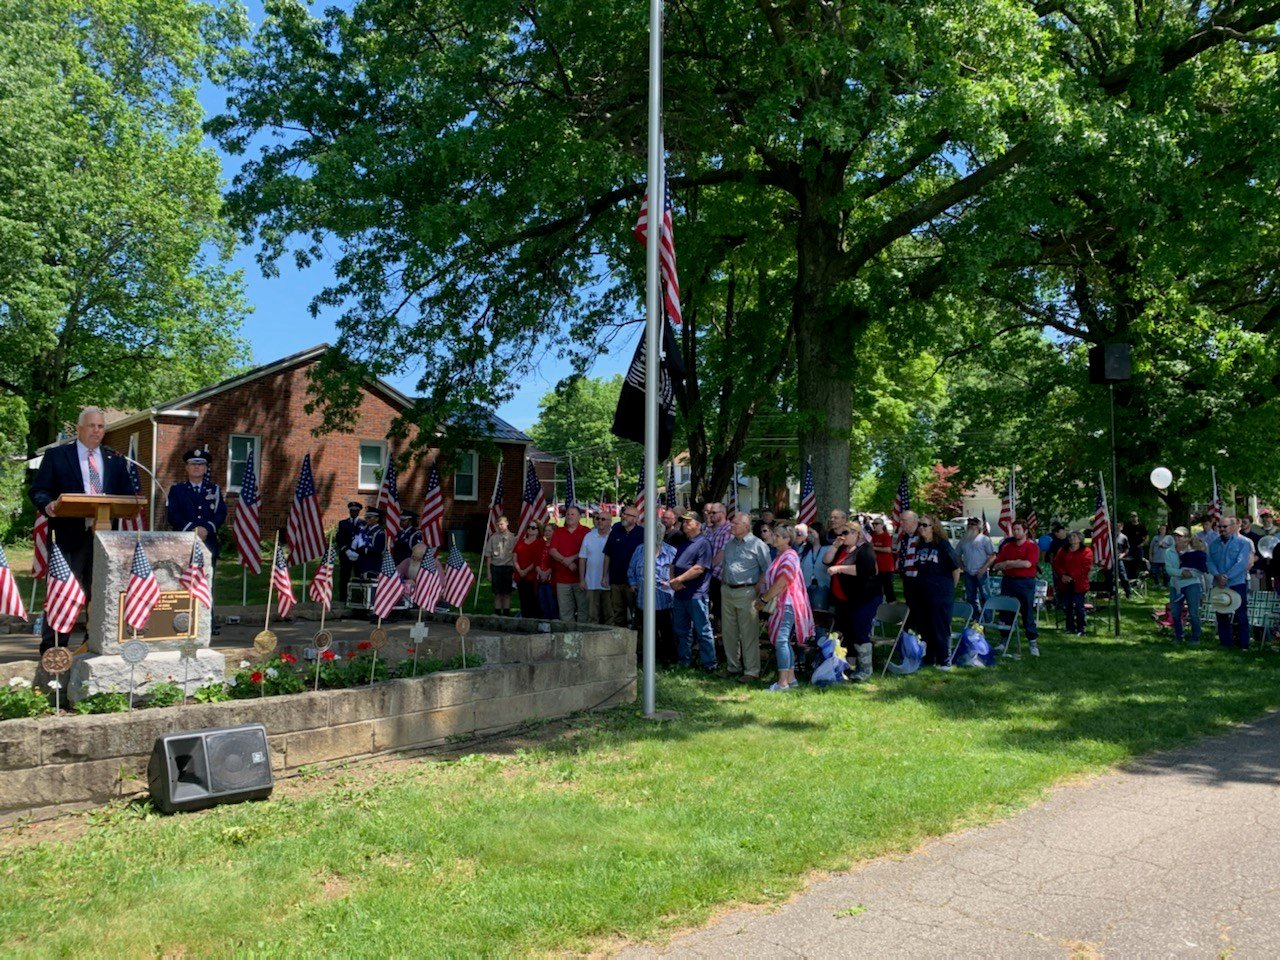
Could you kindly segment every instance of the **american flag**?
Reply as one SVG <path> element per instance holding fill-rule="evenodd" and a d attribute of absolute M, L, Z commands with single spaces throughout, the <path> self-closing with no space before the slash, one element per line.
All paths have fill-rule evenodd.
<path fill-rule="evenodd" d="M 901 472 L 900 482 L 893 502 L 891 516 L 895 531 L 899 527 L 902 514 L 911 509 L 910 496 L 907 473 L 905 469 Z"/>
<path fill-rule="evenodd" d="M 635 506 L 638 516 L 638 523 L 643 524 L 645 520 L 645 506 L 646 502 L 645 489 L 645 480 L 646 476 L 644 463 L 641 464 L 636 497 Z"/>
<path fill-rule="evenodd" d="M 738 511 L 738 494 L 739 480 L 735 466 L 735 471 L 730 486 L 726 503 L 726 517 L 731 520 Z"/>
<path fill-rule="evenodd" d="M 281 618 L 288 617 L 292 609 L 296 604 L 292 582 L 282 548 L 277 544 L 271 577 L 271 586 L 277 591 L 278 607 L 278 613 Z"/>
<path fill-rule="evenodd" d="M 327 611 L 331 608 L 333 589 L 333 573 L 335 558 L 335 551 L 332 541 L 328 547 L 323 561 L 318 567 L 308 588 L 308 595 L 312 601 L 319 604 Z"/>
<path fill-rule="evenodd" d="M 1112 536 L 1105 494 L 1105 488 L 1099 476 L 1099 488 L 1096 496 L 1094 517 L 1092 527 L 1092 548 L 1096 565 L 1109 569 L 1112 564 L 1111 554 Z"/>
<path fill-rule="evenodd" d="M 382 514 L 388 542 L 394 542 L 401 530 L 401 509 L 399 504 L 396 469 L 393 455 L 388 451 L 387 463 L 380 488 L 376 505 Z"/>
<path fill-rule="evenodd" d="M 135 545 L 130 571 L 130 577 L 126 591 L 124 617 L 126 623 L 136 631 L 145 630 L 151 614 L 159 599 L 160 590 L 152 569 L 139 540 Z"/>
<path fill-rule="evenodd" d="M 49 525 L 47 516 L 41 511 L 36 517 L 33 530 L 33 550 L 32 573 L 33 578 L 39 579 L 47 576 L 49 555 Z"/>
<path fill-rule="evenodd" d="M 0 615 L 13 616 L 25 620 L 27 616 L 15 579 L 2 546 L 0 546 Z"/>
<path fill-rule="evenodd" d="M 423 540 L 429 551 L 439 548 L 443 543 L 443 524 L 444 508 L 441 481 L 437 463 L 433 462 L 429 474 L 425 499 L 419 522 L 419 529 L 423 536 Z"/>
<path fill-rule="evenodd" d="M 565 486 L 565 505 L 566 513 L 569 508 L 577 505 L 576 494 L 576 488 L 572 458 L 570 455 L 567 462 L 567 468 Z"/>
<path fill-rule="evenodd" d="M 384 549 L 380 571 L 376 582 L 373 612 L 379 619 L 389 616 L 403 597 L 405 593 L 404 585 L 397 574 L 395 565 L 389 549 Z"/>
<path fill-rule="evenodd" d="M 663 283 L 664 302 L 667 314 L 673 324 L 680 325 L 682 321 L 680 294 L 673 229 L 673 203 L 664 179 L 664 206 L 660 240 L 660 270 Z M 649 197 L 647 191 L 642 201 L 639 217 L 633 231 L 640 243 L 647 248 L 648 216 Z"/>
<path fill-rule="evenodd" d="M 81 586 L 74 576 L 56 541 L 50 544 L 44 611 L 46 623 L 55 634 L 70 633 L 86 600 L 86 596 Z"/>
<path fill-rule="evenodd" d="M 806 525 L 814 523 L 817 519 L 816 498 L 815 494 L 811 462 L 806 462 L 800 493 L 800 501 L 797 521 Z"/>
<path fill-rule="evenodd" d="M 141 484 L 136 466 L 133 461 L 137 459 L 136 446 L 132 435 L 126 462 L 126 469 L 135 495 L 141 496 Z M 142 531 L 146 529 L 146 507 L 140 507 L 139 511 L 134 517 L 122 519 L 119 524 L 119 531 Z"/>
<path fill-rule="evenodd" d="M 232 523 L 233 534 L 241 564 L 257 575 L 261 570 L 261 556 L 259 516 L 261 500 L 258 491 L 257 479 L 254 470 L 253 453 L 250 449 L 246 462 L 239 495 L 239 501 Z"/>
<path fill-rule="evenodd" d="M 1012 529 L 1013 523 L 1016 518 L 1016 498 L 1013 473 L 1011 471 L 1007 492 L 1001 501 L 1001 508 L 998 522 L 998 526 L 1005 536 L 1012 536 Z"/>
<path fill-rule="evenodd" d="M 676 476 L 675 472 L 674 461 L 670 461 L 669 466 L 668 477 L 666 491 L 665 506 L 671 510 L 675 510 L 677 506 L 676 491 Z"/>
<path fill-rule="evenodd" d="M 197 539 L 193 544 L 191 556 L 187 565 L 179 576 L 179 583 L 186 588 L 194 600 L 204 604 L 207 608 L 211 609 L 212 603 L 211 587 L 206 573 L 203 555 Z"/>
<path fill-rule="evenodd" d="M 421 609 L 429 612 L 433 610 L 438 603 L 443 590 L 443 584 L 434 557 L 428 552 L 423 558 L 419 571 L 411 590 L 411 600 Z"/>
<path fill-rule="evenodd" d="M 446 604 L 461 608 L 474 582 L 474 575 L 455 542 L 451 541 L 450 550 L 445 563 L 445 573 L 443 583 L 443 598 Z"/>
<path fill-rule="evenodd" d="M 1030 508 L 1026 518 L 1026 526 L 1029 537 L 1034 538 L 1038 527 L 1038 514 L 1034 508 Z"/>
<path fill-rule="evenodd" d="M 542 523 L 546 515 L 546 505 L 542 485 L 536 473 L 534 463 L 530 460 L 527 465 L 527 469 L 517 533 L 517 540 L 522 539 L 527 526 L 531 523 Z"/>
<path fill-rule="evenodd" d="M 1224 513 L 1223 503 L 1220 497 L 1216 476 L 1216 467 L 1212 469 L 1212 499 L 1208 506 L 1208 514 L 1213 521 L 1215 529 L 1222 520 Z"/>
<path fill-rule="evenodd" d="M 985 509 L 984 508 L 982 517 L 983 527 L 983 534 L 990 536 L 991 531 L 991 525 Z"/>
<path fill-rule="evenodd" d="M 486 530 L 486 539 L 495 532 L 498 519 L 503 515 L 503 463 L 500 459 L 491 499 Z"/>
<path fill-rule="evenodd" d="M 293 563 L 304 563 L 318 559 L 325 553 L 326 543 L 309 453 L 304 456 L 300 476 L 286 524 L 286 542 Z"/>

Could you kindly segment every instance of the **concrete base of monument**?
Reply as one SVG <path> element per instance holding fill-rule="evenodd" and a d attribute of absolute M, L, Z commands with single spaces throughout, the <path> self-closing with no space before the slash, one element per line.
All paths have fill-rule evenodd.
<path fill-rule="evenodd" d="M 224 681 L 226 659 L 222 653 L 206 648 L 199 648 L 194 659 L 186 660 L 177 652 L 151 652 L 143 662 L 133 667 L 120 656 L 88 653 L 74 657 L 68 687 L 68 697 L 73 702 L 101 692 L 129 692 L 132 683 L 135 697 L 144 697 L 153 683 L 170 680 L 184 688 L 187 696 L 205 684 Z"/>

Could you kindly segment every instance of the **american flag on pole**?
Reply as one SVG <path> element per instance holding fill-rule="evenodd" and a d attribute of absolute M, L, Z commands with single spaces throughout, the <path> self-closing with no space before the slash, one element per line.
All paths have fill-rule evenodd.
<path fill-rule="evenodd" d="M 816 499 L 814 487 L 811 462 L 806 461 L 800 493 L 800 501 L 797 521 L 806 525 L 814 523 L 817 518 Z"/>
<path fill-rule="evenodd" d="M 645 491 L 645 467 L 643 463 L 641 465 L 635 502 L 635 506 L 638 516 L 638 522 L 643 525 L 645 518 L 645 506 L 646 502 Z"/>
<path fill-rule="evenodd" d="M 433 462 L 429 473 L 424 504 L 419 521 L 419 529 L 423 536 L 423 540 L 429 551 L 435 550 L 443 545 L 443 523 L 444 509 L 441 480 L 437 463 Z"/>
<path fill-rule="evenodd" d="M 38 579 L 43 578 L 47 575 L 49 558 L 49 525 L 47 516 L 42 512 L 36 516 L 33 531 L 33 550 L 32 573 L 33 578 Z"/>
<path fill-rule="evenodd" d="M 569 508 L 577 505 L 576 494 L 576 488 L 573 465 L 572 456 L 570 455 L 567 462 L 567 469 L 565 485 L 565 505 L 566 513 Z"/>
<path fill-rule="evenodd" d="M 151 614 L 159 599 L 160 590 L 152 569 L 139 540 L 135 545 L 130 571 L 130 577 L 126 591 L 124 615 L 125 621 L 135 632 L 145 630 Z"/>
<path fill-rule="evenodd" d="M 1034 538 L 1038 527 L 1038 514 L 1033 506 L 1029 511 L 1026 518 L 1026 525 L 1028 537 Z"/>
<path fill-rule="evenodd" d="M 292 609 L 296 604 L 292 582 L 282 548 L 277 544 L 271 576 L 271 585 L 276 590 L 278 603 L 278 613 L 280 617 L 284 618 L 289 616 Z"/>
<path fill-rule="evenodd" d="M 398 575 L 389 549 L 384 549 L 380 571 L 376 582 L 373 606 L 373 613 L 380 619 L 388 617 L 405 594 L 404 586 Z"/>
<path fill-rule="evenodd" d="M 1006 495 L 1002 498 L 998 525 L 1005 536 L 1012 536 L 1012 528 L 1016 515 L 1016 498 L 1013 472 L 1011 471 Z"/>
<path fill-rule="evenodd" d="M 675 510 L 677 506 L 676 487 L 676 476 L 675 472 L 674 461 L 670 461 L 669 466 L 668 477 L 666 489 L 665 506 L 671 510 Z"/>
<path fill-rule="evenodd" d="M 443 599 L 446 604 L 461 608 L 474 582 L 474 575 L 455 542 L 451 541 L 450 550 L 445 563 L 445 571 L 443 583 Z"/>
<path fill-rule="evenodd" d="M 522 539 L 527 526 L 531 523 L 542 523 L 546 515 L 546 505 L 541 481 L 537 476 L 534 463 L 530 460 L 527 465 L 526 478 L 523 494 L 517 532 L 517 541 Z"/>
<path fill-rule="evenodd" d="M 1108 570 L 1112 565 L 1112 536 L 1104 485 L 1101 474 L 1099 474 L 1099 485 L 1095 502 L 1095 512 L 1092 525 L 1092 538 L 1091 545 L 1096 565 Z"/>
<path fill-rule="evenodd" d="M 730 483 L 730 487 L 726 501 L 726 517 L 731 520 L 738 511 L 738 495 L 739 481 L 736 466 Z"/>
<path fill-rule="evenodd" d="M 439 601 L 443 590 L 443 584 L 434 557 L 428 552 L 424 556 L 416 578 L 411 589 L 411 600 L 421 609 L 429 612 L 433 610 Z"/>
<path fill-rule="evenodd" d="M 318 567 L 308 588 L 308 595 L 312 601 L 322 606 L 326 611 L 331 609 L 333 590 L 333 574 L 335 558 L 335 546 L 330 542 L 323 561 Z"/>
<path fill-rule="evenodd" d="M 673 229 L 673 204 L 670 192 L 664 179 L 663 197 L 664 201 L 660 238 L 660 270 L 663 286 L 664 303 L 667 315 L 673 324 L 679 326 L 682 322 L 680 294 Z M 647 190 L 642 201 L 638 220 L 632 231 L 642 245 L 647 247 L 647 237 L 649 222 L 649 196 Z"/>
<path fill-rule="evenodd" d="M 51 542 L 48 566 L 44 612 L 46 623 L 55 634 L 70 633 L 86 600 L 86 596 L 81 586 L 74 576 L 56 542 Z"/>
<path fill-rule="evenodd" d="M 203 554 L 197 539 L 193 544 L 191 556 L 188 563 L 179 576 L 179 583 L 186 588 L 194 600 L 204 604 L 206 608 L 211 609 L 212 603 L 211 587 L 206 572 Z"/>
<path fill-rule="evenodd" d="M 401 509 L 399 504 L 396 469 L 393 455 L 388 451 L 387 462 L 376 504 L 382 514 L 388 542 L 395 542 L 401 528 Z"/>
<path fill-rule="evenodd" d="M 486 529 L 486 541 L 496 530 L 497 521 L 503 514 L 503 463 L 500 459 L 490 504 Z"/>
<path fill-rule="evenodd" d="M 11 616 L 26 620 L 27 616 L 15 579 L 2 546 L 0 546 L 0 615 Z"/>
<path fill-rule="evenodd" d="M 1215 529 L 1222 520 L 1224 513 L 1223 501 L 1220 496 L 1216 476 L 1216 467 L 1212 468 L 1212 498 L 1208 508 L 1208 513 L 1214 524 Z"/>
<path fill-rule="evenodd" d="M 899 526 L 902 514 L 911 509 L 910 496 L 907 473 L 904 467 L 901 474 L 899 483 L 892 507 L 891 518 L 896 531 Z"/>
<path fill-rule="evenodd" d="M 253 451 L 250 449 L 246 462 L 239 495 L 239 501 L 232 523 L 233 537 L 235 541 L 241 564 L 257 575 L 261 570 L 261 556 L 259 516 L 261 500 L 259 495 L 257 480 L 254 470 Z"/>
<path fill-rule="evenodd" d="M 136 446 L 133 438 L 131 435 L 126 464 L 126 470 L 135 495 L 141 496 L 141 484 L 136 466 L 133 461 L 137 459 Z M 134 517 L 122 519 L 119 524 L 119 531 L 142 531 L 146 529 L 146 507 L 140 507 L 139 511 Z"/>
<path fill-rule="evenodd" d="M 309 453 L 304 458 L 300 476 L 287 520 L 286 531 L 286 543 L 293 563 L 304 563 L 318 559 L 325 553 L 326 543 Z"/>

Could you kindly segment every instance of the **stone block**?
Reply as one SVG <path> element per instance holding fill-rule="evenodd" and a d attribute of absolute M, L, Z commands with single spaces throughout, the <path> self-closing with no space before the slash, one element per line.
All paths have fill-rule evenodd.
<path fill-rule="evenodd" d="M 475 731 L 480 732 L 498 730 L 517 725 L 538 715 L 537 710 L 537 694 L 529 693 L 516 696 L 478 701 L 475 705 Z"/>
<path fill-rule="evenodd" d="M 611 656 L 593 658 L 585 662 L 584 682 L 596 682 L 610 680 L 618 682 L 635 677 L 637 671 L 635 657 L 631 653 Z"/>
<path fill-rule="evenodd" d="M 197 729 L 223 727 L 251 723 L 262 723 L 269 736 L 322 727 L 328 724 L 328 692 L 281 696 L 256 697 L 216 704 L 190 706 L 181 708 L 182 720 L 178 729 Z"/>
<path fill-rule="evenodd" d="M 288 769 L 295 769 L 299 766 L 367 755 L 374 751 L 373 738 L 373 720 L 344 725 L 305 730 L 285 735 L 285 747 Z"/>
<path fill-rule="evenodd" d="M 635 645 L 635 632 L 617 628 L 610 628 L 583 634 L 583 654 L 588 658 L 611 657 L 630 651 L 634 651 Z"/>
<path fill-rule="evenodd" d="M 383 718 L 372 722 L 375 752 L 409 749 L 443 743 L 450 737 L 468 734 L 475 730 L 475 704 L 466 704 L 426 712 Z"/>
<path fill-rule="evenodd" d="M 431 680 L 436 687 L 437 703 L 440 707 L 444 707 L 473 702 L 476 698 L 477 670 L 457 670 L 455 671 L 444 671 L 431 675 Z"/>
<path fill-rule="evenodd" d="M 561 660 L 578 659 L 583 656 L 583 634 L 579 632 L 566 632 L 553 634 L 553 647 L 552 658 Z"/>
<path fill-rule="evenodd" d="M 55 718 L 41 723 L 41 762 L 46 765 L 71 764 L 103 759 L 142 756 L 144 763 L 158 737 L 182 728 L 175 726 L 181 711 L 173 709 L 126 713 Z"/>
<path fill-rule="evenodd" d="M 502 637 L 500 662 L 509 663 L 523 663 L 530 661 L 530 649 L 531 637 L 527 634 L 509 634 Z"/>
<path fill-rule="evenodd" d="M 499 697 L 509 697 L 534 692 L 535 665 L 530 663 L 513 663 L 507 665 L 503 672 L 503 685 Z"/>
<path fill-rule="evenodd" d="M 338 725 L 384 717 L 394 712 L 393 705 L 395 694 L 390 683 L 380 683 L 365 687 L 358 687 L 327 692 L 325 696 L 328 703 L 328 725 Z"/>
<path fill-rule="evenodd" d="M 6 772 L 0 779 L 0 812 L 30 810 L 66 804 L 90 801 L 102 803 L 145 790 L 147 756 L 115 758 L 70 764 L 57 764 Z"/>
<path fill-rule="evenodd" d="M 10 770 L 21 768 L 38 766 L 41 762 L 40 753 L 40 723 L 34 719 L 19 719 L 0 722 L 0 770 Z"/>
<path fill-rule="evenodd" d="M 178 652 L 155 650 L 134 669 L 119 656 L 89 653 L 76 656 L 73 661 L 68 688 L 69 697 L 74 702 L 96 693 L 117 691 L 127 693 L 133 680 L 135 697 L 145 696 L 152 683 L 166 680 L 170 677 L 190 694 L 204 684 L 223 681 L 225 674 L 225 656 L 217 650 L 200 648 L 194 661 L 184 661 Z"/>
<path fill-rule="evenodd" d="M 439 687 L 429 675 L 422 677 L 390 681 L 384 685 L 391 691 L 391 701 L 387 716 L 425 712 L 436 709 L 439 705 Z"/>
<path fill-rule="evenodd" d="M 476 701 L 498 698 L 502 696 L 505 682 L 505 674 L 510 668 L 503 665 L 487 665 L 471 671 L 474 675 L 473 681 L 474 697 Z"/>
<path fill-rule="evenodd" d="M 120 597 L 127 589 L 135 543 L 140 537 L 136 532 L 97 532 L 94 539 L 92 591 L 88 614 L 88 642 L 90 651 L 97 654 L 116 655 L 120 653 Z M 195 533 L 172 532 L 145 532 L 140 535 L 142 544 L 161 591 L 186 593 L 178 578 L 189 561 L 196 538 Z M 195 613 L 194 643 L 202 647 L 209 647 L 211 624 L 209 610 L 196 602 L 191 608 Z M 157 652 L 176 652 L 182 640 L 176 639 L 148 641 Z M 146 632 L 154 636 L 164 623 L 158 617 L 149 624 Z M 201 544 L 207 570 L 210 563 L 209 551 Z M 130 632 L 126 626 L 125 631 L 126 640 Z"/>
<path fill-rule="evenodd" d="M 551 660 L 554 655 L 554 634 L 532 634 L 529 639 L 529 661 L 544 661 Z"/>

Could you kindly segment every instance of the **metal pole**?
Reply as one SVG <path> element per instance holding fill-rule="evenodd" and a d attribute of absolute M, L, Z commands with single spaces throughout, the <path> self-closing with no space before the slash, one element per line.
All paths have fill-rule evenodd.
<path fill-rule="evenodd" d="M 659 270 L 659 258 L 665 206 L 663 166 L 662 107 L 662 0 L 650 0 L 648 160 L 648 239 L 646 251 L 646 334 L 645 451 L 645 489 L 643 607 L 643 708 L 645 717 L 653 717 L 656 712 L 656 555 L 659 533 L 657 516 L 658 428 L 658 403 L 660 386 L 659 357 L 661 348 L 662 310 Z"/>
<path fill-rule="evenodd" d="M 1114 384 L 1109 384 L 1111 432 L 1111 456 L 1113 480 L 1111 514 L 1111 532 L 1113 543 L 1112 555 L 1115 566 L 1113 573 L 1113 636 L 1120 636 L 1119 571 L 1121 560 L 1115 547 L 1119 520 L 1116 445 L 1114 392 Z"/>

